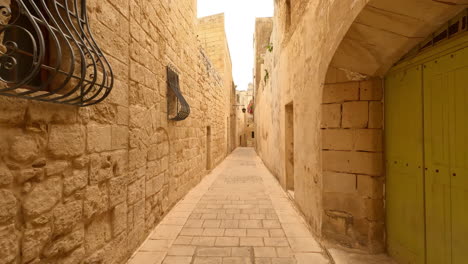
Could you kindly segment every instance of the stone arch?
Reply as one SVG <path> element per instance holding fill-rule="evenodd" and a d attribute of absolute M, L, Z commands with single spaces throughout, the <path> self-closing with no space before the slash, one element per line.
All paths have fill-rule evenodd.
<path fill-rule="evenodd" d="M 388 70 L 406 54 L 449 20 L 466 8 L 466 0 L 427 1 L 423 0 L 370 0 L 362 9 L 354 20 L 348 25 L 341 25 L 341 29 L 349 27 L 342 40 L 333 51 L 323 83 L 321 127 L 323 185 L 323 204 L 322 233 L 325 238 L 349 247 L 363 249 L 369 252 L 376 253 L 385 250 L 385 215 L 383 190 L 384 186 L 383 143 L 383 78 Z"/>

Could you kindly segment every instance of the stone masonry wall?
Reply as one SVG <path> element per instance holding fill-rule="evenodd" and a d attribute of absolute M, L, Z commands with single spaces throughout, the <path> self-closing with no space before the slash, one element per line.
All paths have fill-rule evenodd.
<path fill-rule="evenodd" d="M 171 207 L 206 174 L 206 128 L 211 127 L 211 158 L 214 166 L 226 156 L 226 107 L 224 82 L 196 41 L 196 1 L 190 0 L 173 1 L 109 0 L 89 0 L 88 5 L 91 27 L 99 44 L 112 64 L 116 79 L 114 90 L 105 101 L 93 107 L 81 108 L 0 97 L 0 264 L 25 263 L 58 263 L 63 264 L 86 263 L 124 263 Z M 191 116 L 182 122 L 167 121 L 166 82 L 166 67 L 170 63 L 179 73 L 182 92 L 191 106 Z"/>
<path fill-rule="evenodd" d="M 383 108 L 382 104 L 383 90 L 381 79 L 370 79 L 372 80 L 330 83 L 325 85 L 323 92 L 322 119 L 323 204 L 324 214 L 322 231 L 325 237 L 349 247 L 358 248 L 365 248 L 375 252 L 382 251 L 384 247 L 384 209 L 383 146 Z"/>
<path fill-rule="evenodd" d="M 203 48 L 222 78 L 224 83 L 225 90 L 226 110 L 227 115 L 225 119 L 227 123 L 228 132 L 226 135 L 228 142 L 228 152 L 230 153 L 235 147 L 235 138 L 236 128 L 235 123 L 236 115 L 233 101 L 235 100 L 235 91 L 232 72 L 232 65 L 225 27 L 225 18 L 223 13 L 220 14 L 199 18 L 197 28 L 198 39 L 199 39 Z"/>

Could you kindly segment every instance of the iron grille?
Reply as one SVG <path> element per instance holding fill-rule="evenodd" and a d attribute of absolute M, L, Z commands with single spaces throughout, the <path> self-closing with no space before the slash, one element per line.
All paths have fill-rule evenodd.
<path fill-rule="evenodd" d="M 169 65 L 167 68 L 168 96 L 168 119 L 175 121 L 181 121 L 186 119 L 190 114 L 190 107 L 189 105 L 183 96 L 180 90 L 179 81 L 179 76 Z M 173 100 L 170 99 L 173 98 Z"/>
<path fill-rule="evenodd" d="M 114 78 L 111 66 L 93 37 L 90 28 L 86 8 L 86 0 L 12 0 L 10 6 L 0 6 L 0 34 L 2 38 L 2 44 L 0 48 L 0 80 L 4 82 L 0 85 L 0 95 L 57 103 L 81 106 L 82 107 L 96 104 L 104 100 L 112 90 Z"/>

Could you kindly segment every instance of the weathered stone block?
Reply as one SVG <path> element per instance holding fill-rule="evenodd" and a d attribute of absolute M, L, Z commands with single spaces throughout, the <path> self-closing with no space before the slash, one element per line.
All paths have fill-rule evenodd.
<path fill-rule="evenodd" d="M 360 130 L 355 130 L 355 135 L 354 142 L 355 140 L 355 145 L 354 149 L 358 151 L 364 151 L 379 152 L 383 150 L 383 132 L 382 130 L 372 129 L 358 129 Z"/>
<path fill-rule="evenodd" d="M 98 249 L 105 245 L 105 243 L 111 239 L 112 235 L 111 231 L 110 224 L 106 216 L 102 216 L 94 220 L 86 227 L 85 234 L 85 243 L 84 245 L 86 253 L 90 254 L 94 252 Z"/>
<path fill-rule="evenodd" d="M 147 180 L 146 185 L 146 197 L 149 197 L 155 194 L 161 190 L 164 184 L 164 175 L 160 175 L 158 176 Z"/>
<path fill-rule="evenodd" d="M 24 170 L 20 170 L 18 174 L 16 176 L 16 181 L 21 184 L 22 184 L 34 178 L 38 179 L 39 180 L 43 179 L 44 174 L 44 170 L 42 169 L 22 169 Z"/>
<path fill-rule="evenodd" d="M 369 175 L 378 176 L 382 175 L 383 166 L 382 153 L 355 152 L 337 151 L 323 151 L 323 170 L 328 171 L 349 173 L 364 174 Z"/>
<path fill-rule="evenodd" d="M 67 161 L 52 161 L 48 162 L 46 167 L 45 170 L 47 176 L 61 175 L 62 173 L 70 167 L 70 163 Z"/>
<path fill-rule="evenodd" d="M 25 113 L 27 108 L 28 101 L 24 99 L 9 97 L 0 97 L 0 123 L 7 124 L 20 124 L 24 122 Z"/>
<path fill-rule="evenodd" d="M 85 219 L 90 219 L 95 216 L 100 214 L 108 210 L 109 206 L 109 198 L 105 189 L 101 189 L 97 186 L 90 186 L 86 188 L 85 195 L 84 204 L 84 208 L 83 212 Z"/>
<path fill-rule="evenodd" d="M 366 206 L 363 199 L 357 195 L 353 194 L 333 193 L 324 193 L 323 198 L 323 205 L 325 210 L 329 210 L 336 211 L 345 212 L 353 216 L 353 218 L 364 218 L 366 215 Z"/>
<path fill-rule="evenodd" d="M 74 160 L 73 161 L 73 167 L 76 169 L 87 169 L 89 164 L 89 157 L 87 156 L 83 156 Z"/>
<path fill-rule="evenodd" d="M 68 255 L 58 259 L 58 262 L 64 264 L 80 264 L 85 257 L 85 252 L 84 247 L 79 247 L 72 252 L 68 254 Z"/>
<path fill-rule="evenodd" d="M 343 115 L 342 128 L 365 128 L 368 126 L 369 118 L 369 102 L 361 101 L 363 102 L 347 102 L 343 104 Z"/>
<path fill-rule="evenodd" d="M 112 214 L 112 232 L 114 238 L 127 229 L 127 204 L 125 203 L 120 203 L 122 204 L 118 205 L 113 209 Z"/>
<path fill-rule="evenodd" d="M 141 167 L 146 166 L 147 156 L 147 150 L 137 148 L 139 149 L 134 149 L 129 151 L 129 169 L 132 171 Z"/>
<path fill-rule="evenodd" d="M 99 125 L 87 125 L 87 148 L 88 152 L 99 152 L 108 151 L 112 149 L 112 127 L 108 125 L 101 126 Z"/>
<path fill-rule="evenodd" d="M 377 78 L 373 78 L 373 79 L 361 82 L 360 87 L 360 100 L 371 100 L 378 101 L 382 100 L 383 96 L 383 82 L 382 80 Z"/>
<path fill-rule="evenodd" d="M 33 218 L 39 216 L 44 213 L 50 211 L 57 203 L 61 199 L 62 195 L 62 180 L 58 177 L 52 177 L 42 182 L 37 184 L 34 188 L 25 198 L 23 202 L 23 211 L 26 216 Z"/>
<path fill-rule="evenodd" d="M 39 257 L 44 247 L 48 241 L 52 236 L 52 229 L 48 226 L 34 229 L 27 229 L 25 230 L 22 242 L 22 257 L 23 263 L 27 263 L 33 260 L 37 257 Z"/>
<path fill-rule="evenodd" d="M 127 181 L 125 176 L 121 176 L 121 177 L 112 178 L 109 182 L 109 189 L 110 207 L 113 207 L 117 205 L 126 201 L 127 193 Z"/>
<path fill-rule="evenodd" d="M 344 82 L 346 83 L 327 84 L 324 86 L 323 95 L 323 103 L 338 103 L 348 101 L 355 101 L 359 100 L 359 82 Z"/>
<path fill-rule="evenodd" d="M 13 183 L 13 176 L 11 172 L 6 165 L 2 162 L 0 162 L 0 186 L 9 185 L 12 183 Z"/>
<path fill-rule="evenodd" d="M 85 142 L 84 129 L 79 125 L 51 125 L 50 127 L 48 148 L 52 155 L 59 158 L 62 157 L 66 158 L 70 158 L 79 156 L 84 153 L 85 147 Z"/>
<path fill-rule="evenodd" d="M 112 126 L 112 149 L 115 150 L 128 148 L 129 144 L 129 131 L 127 126 Z"/>
<path fill-rule="evenodd" d="M 84 227 L 81 226 L 76 228 L 73 232 L 69 234 L 51 242 L 47 244 L 43 252 L 43 255 L 48 258 L 60 256 L 68 253 L 79 247 L 83 244 L 84 240 Z"/>
<path fill-rule="evenodd" d="M 134 204 L 138 201 L 144 198 L 145 190 L 145 178 L 142 178 L 132 183 L 128 186 L 128 190 L 127 201 L 129 205 L 133 205 Z"/>
<path fill-rule="evenodd" d="M 383 198 L 384 190 L 384 180 L 380 177 L 374 177 L 366 175 L 358 175 L 358 179 L 357 184 L 359 195 L 366 198 L 378 199 L 382 199 Z"/>
<path fill-rule="evenodd" d="M 69 232 L 74 229 L 75 226 L 82 220 L 83 212 L 83 205 L 82 201 L 74 201 L 59 205 L 53 210 L 53 214 L 54 234 L 55 236 L 63 234 Z"/>
<path fill-rule="evenodd" d="M 6 264 L 13 263 L 17 258 L 19 251 L 18 231 L 16 229 L 14 224 L 2 227 L 0 227 L 0 264 Z"/>
<path fill-rule="evenodd" d="M 357 176 L 354 174 L 339 173 L 331 172 L 323 172 L 323 188 L 324 192 L 332 192 L 352 194 L 357 194 Z"/>
<path fill-rule="evenodd" d="M 353 150 L 354 144 L 353 138 L 354 134 L 354 130 L 344 129 L 325 129 L 327 130 L 322 130 L 323 139 L 323 143 L 322 147 L 323 149 L 332 150 Z"/>
<path fill-rule="evenodd" d="M 364 199 L 366 210 L 366 219 L 370 220 L 371 221 L 382 221 L 384 220 L 385 212 L 384 203 L 382 199 Z"/>
<path fill-rule="evenodd" d="M 33 136 L 25 135 L 20 135 L 22 136 L 17 136 L 13 138 L 10 149 L 10 157 L 14 160 L 20 162 L 32 161 L 34 159 L 39 155 L 39 145 L 37 141 Z"/>
<path fill-rule="evenodd" d="M 6 223 L 10 221 L 16 216 L 18 209 L 18 203 L 17 199 L 13 193 L 7 190 L 0 190 L 0 224 L 2 224 Z"/>
<path fill-rule="evenodd" d="M 369 128 L 371 128 L 378 129 L 383 127 L 383 115 L 384 117 L 383 108 L 383 104 L 380 102 L 370 102 L 369 105 Z"/>
<path fill-rule="evenodd" d="M 73 172 L 68 175 L 66 174 L 64 178 L 63 189 L 64 187 L 64 195 L 67 196 L 71 195 L 72 193 L 85 187 L 88 183 L 88 170 L 73 170 Z"/>
<path fill-rule="evenodd" d="M 339 128 L 341 125 L 341 104 L 324 104 L 326 105 L 322 105 L 322 118 L 321 127 L 324 128 Z"/>

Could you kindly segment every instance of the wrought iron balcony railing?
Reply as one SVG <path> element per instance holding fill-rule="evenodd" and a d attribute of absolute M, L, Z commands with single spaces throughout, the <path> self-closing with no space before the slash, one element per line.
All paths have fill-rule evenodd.
<path fill-rule="evenodd" d="M 169 120 L 178 121 L 182 121 L 186 119 L 190 114 L 190 107 L 188 103 L 181 93 L 179 83 L 179 77 L 175 70 L 174 71 L 169 65 L 167 68 L 168 96 L 167 95 L 168 108 L 168 116 Z"/>
<path fill-rule="evenodd" d="M 0 95 L 10 96 L 49 102 L 81 106 L 87 106 L 96 104 L 104 100 L 112 90 L 114 78 L 111 66 L 94 39 L 90 30 L 86 6 L 86 0 L 11 0 L 11 6 L 0 6 L 0 33 L 1 39 L 0 54 L 0 84 Z"/>

